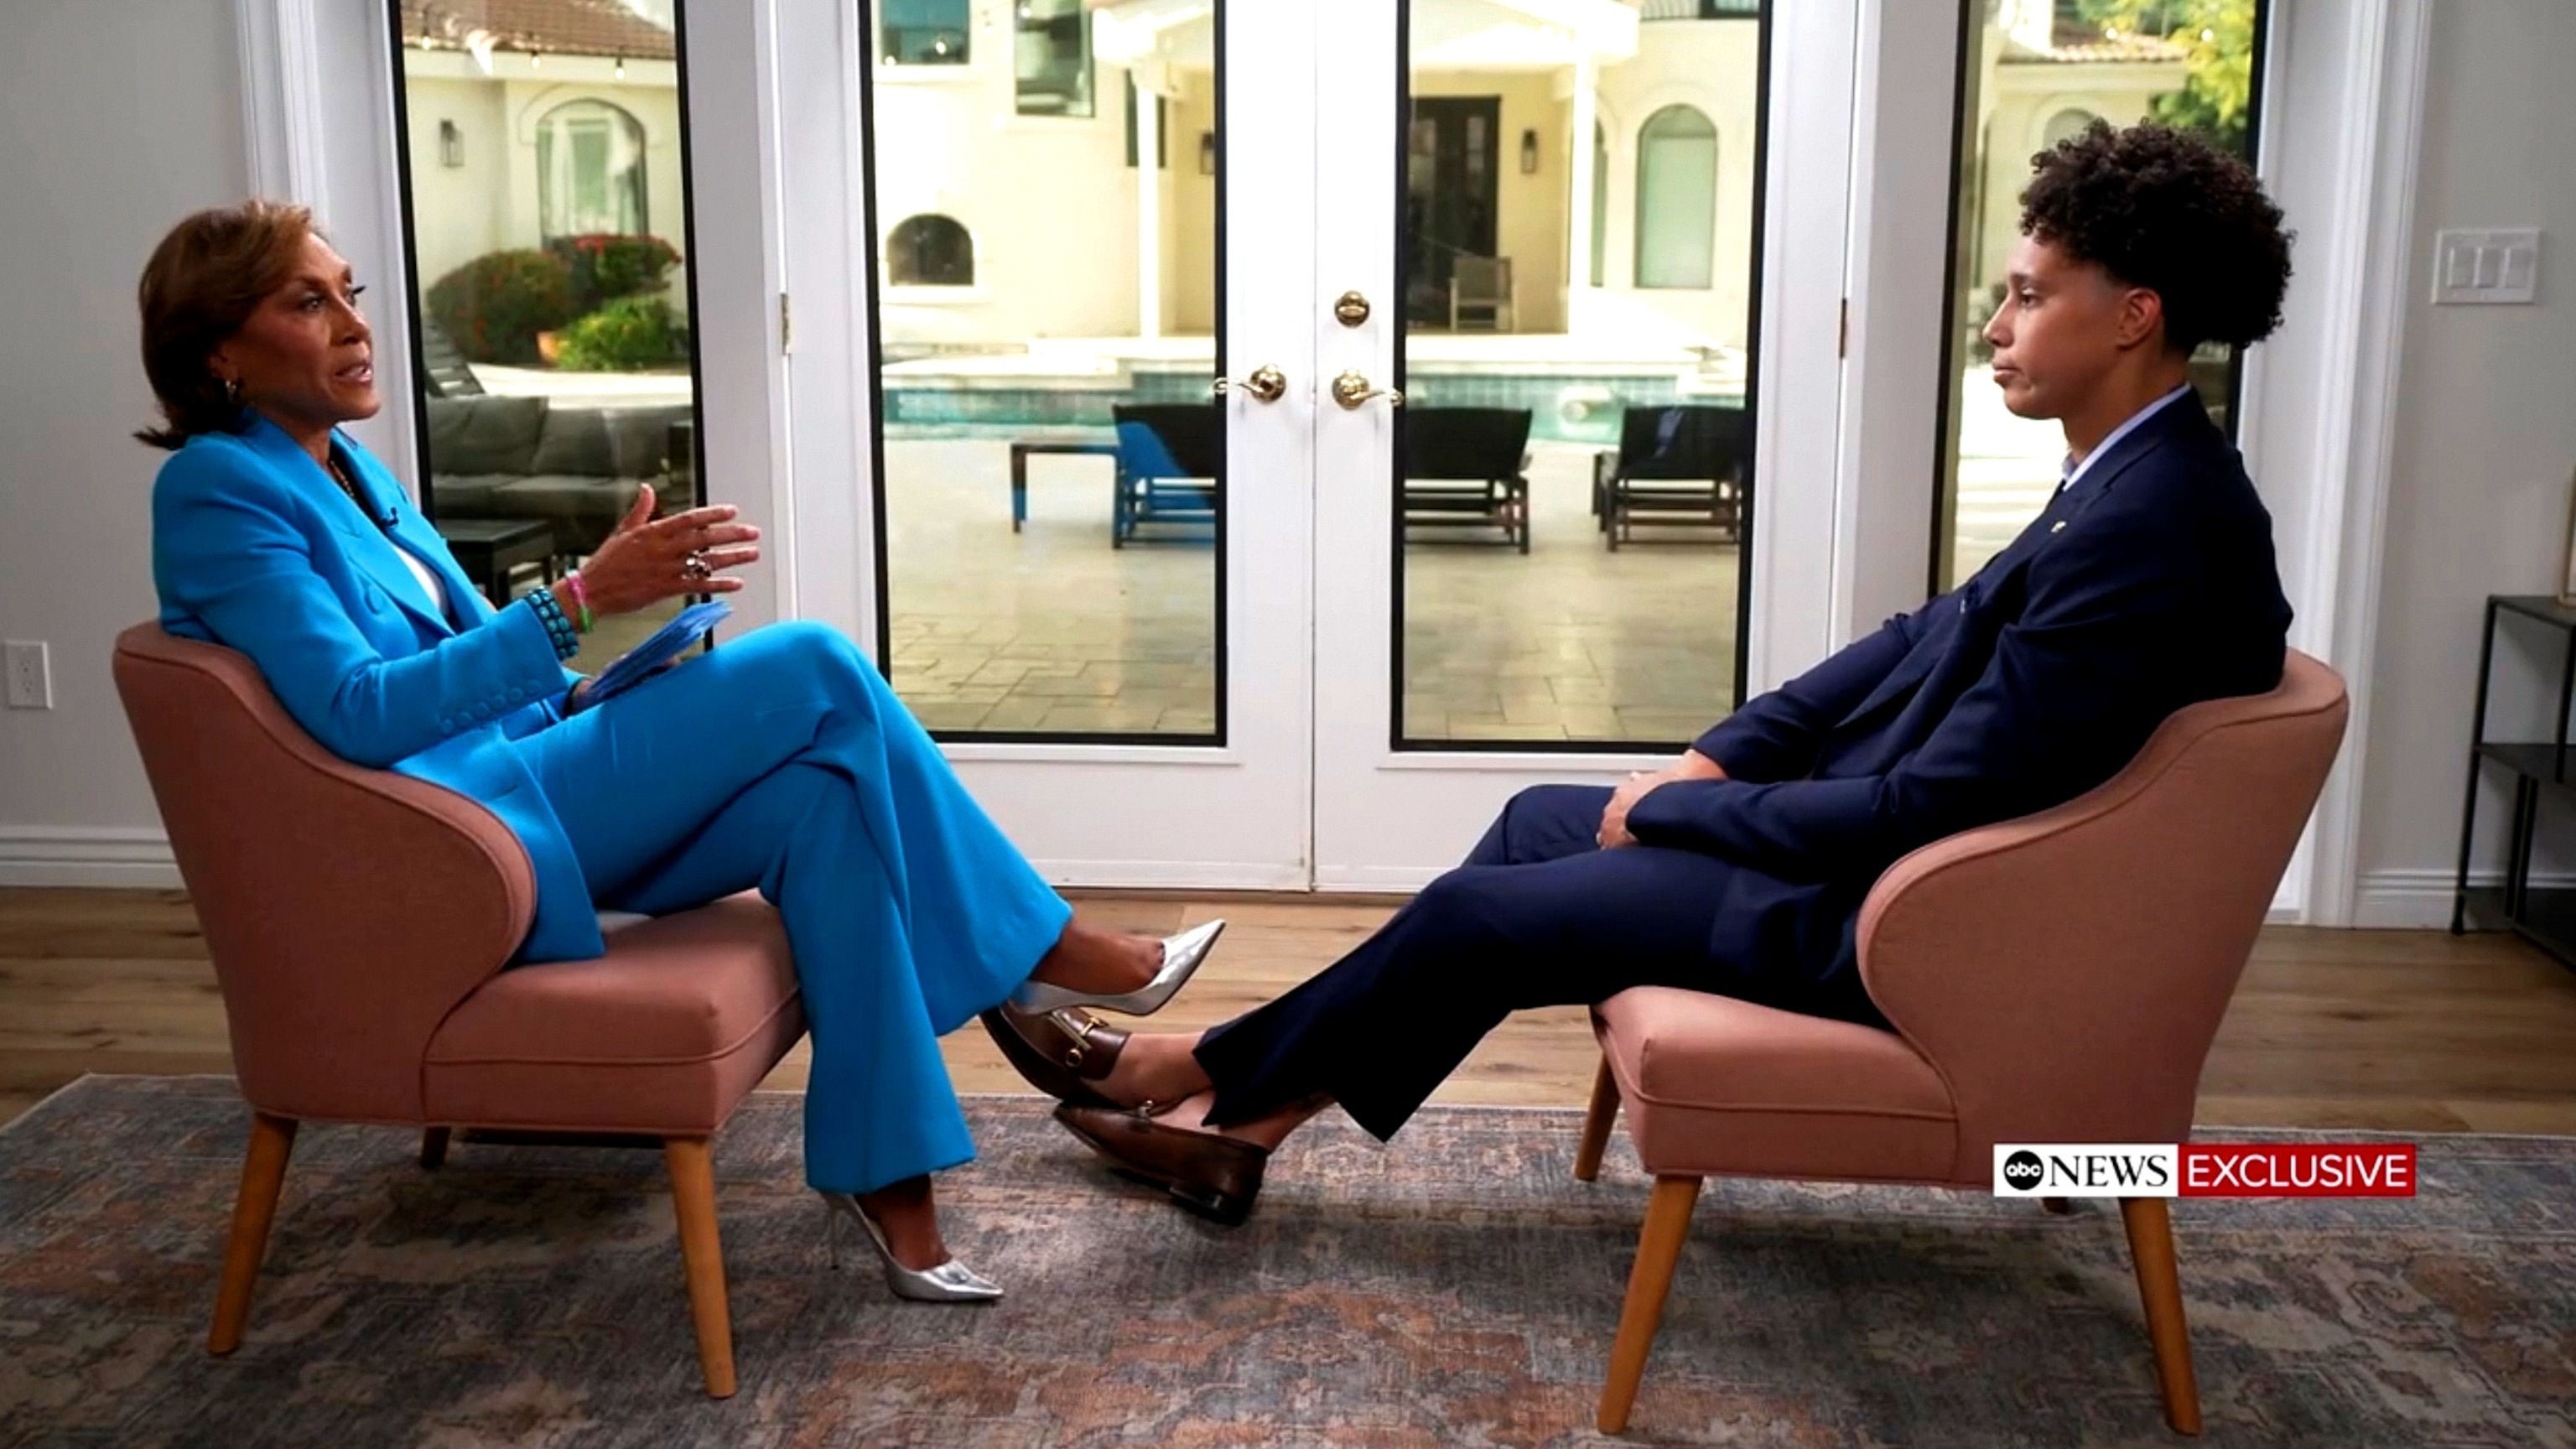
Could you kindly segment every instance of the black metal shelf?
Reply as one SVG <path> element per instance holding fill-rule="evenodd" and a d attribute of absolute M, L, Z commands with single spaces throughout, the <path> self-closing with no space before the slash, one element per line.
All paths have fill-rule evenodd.
<path fill-rule="evenodd" d="M 2497 596 L 2486 601 L 2456 877 L 2452 929 L 2455 934 L 2471 928 L 2509 929 L 2570 967 L 2576 967 L 2576 888 L 2530 889 L 2533 847 L 2543 801 L 2576 790 L 2576 750 L 2569 741 L 2571 704 L 2576 704 L 2576 607 L 2548 596 Z M 2496 741 L 2485 738 L 2498 622 L 2507 615 L 2533 621 L 2564 634 L 2554 716 L 2555 738 L 2547 741 Z M 2501 886 L 2470 888 L 2469 873 L 2476 837 L 2477 800 L 2484 765 L 2491 762 L 2514 773 L 2505 880 Z"/>

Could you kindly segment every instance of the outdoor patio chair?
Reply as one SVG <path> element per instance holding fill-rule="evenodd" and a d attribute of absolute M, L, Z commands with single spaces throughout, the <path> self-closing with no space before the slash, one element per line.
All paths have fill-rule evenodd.
<path fill-rule="evenodd" d="M 1618 452 L 1601 452 L 1595 459 L 1594 510 L 1612 552 L 1633 539 L 1633 527 L 1640 521 L 1712 529 L 1724 543 L 1741 543 L 1747 497 L 1744 462 L 1749 447 L 1744 414 L 1741 408 L 1704 405 L 1670 405 L 1625 408 Z"/>
<path fill-rule="evenodd" d="M 1526 447 L 1533 417 L 1530 409 L 1417 407 L 1401 414 L 1405 466 L 1401 494 L 1404 524 L 1414 526 L 1481 526 L 1501 529 L 1500 543 L 1515 544 L 1523 555 L 1531 550 Z"/>
<path fill-rule="evenodd" d="M 1482 313 L 1484 329 L 1508 332 L 1517 330 L 1510 258 L 1460 254 L 1454 260 L 1450 291 L 1450 331 L 1464 330 L 1469 313 Z"/>
<path fill-rule="evenodd" d="M 1113 547 L 1122 547 L 1149 523 L 1214 524 L 1216 514 L 1219 474 L 1223 456 L 1222 413 L 1213 403 L 1112 405 L 1118 445 L 1113 515 Z"/>

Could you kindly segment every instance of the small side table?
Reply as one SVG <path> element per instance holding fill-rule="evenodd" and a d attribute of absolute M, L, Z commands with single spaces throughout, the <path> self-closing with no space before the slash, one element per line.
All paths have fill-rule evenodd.
<path fill-rule="evenodd" d="M 488 600 L 497 608 L 510 604 L 509 579 L 518 566 L 533 563 L 541 566 L 550 585 L 554 580 L 554 542 L 551 528 L 543 522 L 519 519 L 440 518 L 435 525 L 466 574 L 482 588 Z"/>
<path fill-rule="evenodd" d="M 1027 459 L 1034 454 L 1115 457 L 1119 452 L 1116 442 L 1074 436 L 1015 439 L 1009 446 L 1009 468 L 1013 532 L 1021 532 L 1027 515 Z"/>
<path fill-rule="evenodd" d="M 2570 749 L 2570 705 L 2576 701 L 2576 609 L 2547 596 L 2490 596 L 2486 604 L 2456 878 L 2452 932 L 2459 935 L 2474 922 L 2511 930 L 2568 966 L 2576 966 L 2576 888 L 2534 890 L 2529 885 L 2533 841 L 2544 799 L 2576 800 L 2576 757 Z M 2535 621 L 2565 635 L 2555 698 L 2554 737 L 2546 741 L 2504 741 L 2487 738 L 2487 718 L 2496 635 L 2500 621 L 2509 617 Z M 2504 882 L 2500 886 L 2471 888 L 2469 881 L 2479 789 L 2486 767 L 2502 767 L 2512 777 L 2513 805 Z"/>

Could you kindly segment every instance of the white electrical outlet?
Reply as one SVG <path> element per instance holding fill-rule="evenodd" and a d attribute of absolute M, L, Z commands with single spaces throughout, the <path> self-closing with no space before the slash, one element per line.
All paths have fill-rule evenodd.
<path fill-rule="evenodd" d="M 52 709 L 48 648 L 45 642 L 8 641 L 0 645 L 0 656 L 5 656 L 6 702 L 9 708 Z"/>

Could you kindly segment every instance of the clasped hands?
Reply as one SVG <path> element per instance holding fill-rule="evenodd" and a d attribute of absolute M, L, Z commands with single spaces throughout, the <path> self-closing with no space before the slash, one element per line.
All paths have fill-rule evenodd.
<path fill-rule="evenodd" d="M 1634 806 L 1654 790 L 1670 782 L 1689 780 L 1723 780 L 1727 778 L 1722 766 L 1694 749 L 1685 752 L 1678 762 L 1660 771 L 1632 773 L 1615 791 L 1605 808 L 1595 841 L 1604 850 L 1637 844 L 1626 824 Z"/>

